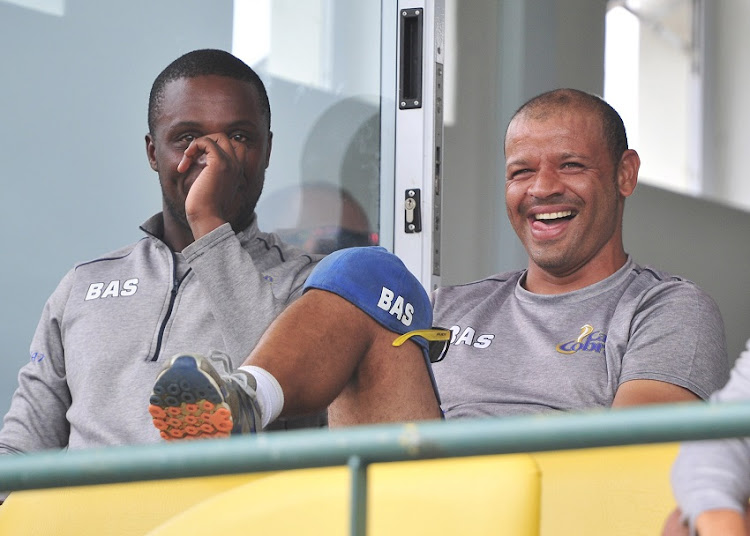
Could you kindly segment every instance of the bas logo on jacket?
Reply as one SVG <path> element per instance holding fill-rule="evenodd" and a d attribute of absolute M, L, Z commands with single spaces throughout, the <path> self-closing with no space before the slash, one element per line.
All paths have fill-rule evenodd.
<path fill-rule="evenodd" d="M 85 297 L 85 301 L 101 298 L 118 297 L 125 297 L 133 295 L 136 293 L 139 280 L 136 278 L 128 279 L 123 282 L 116 280 L 111 281 L 107 284 L 100 282 L 90 284 Z"/>

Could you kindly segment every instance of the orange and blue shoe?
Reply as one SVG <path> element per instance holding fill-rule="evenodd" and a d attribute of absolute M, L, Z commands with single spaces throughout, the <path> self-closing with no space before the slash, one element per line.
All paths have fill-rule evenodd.
<path fill-rule="evenodd" d="M 154 425 L 165 440 L 227 437 L 232 434 L 258 433 L 261 429 L 261 419 L 255 392 L 256 382 L 252 375 L 239 370 L 223 378 L 206 357 L 193 354 L 178 354 L 171 358 L 167 365 L 157 378 L 152 391 L 149 409 Z"/>

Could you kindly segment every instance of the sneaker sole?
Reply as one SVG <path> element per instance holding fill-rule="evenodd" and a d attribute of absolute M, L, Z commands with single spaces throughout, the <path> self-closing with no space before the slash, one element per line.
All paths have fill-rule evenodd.
<path fill-rule="evenodd" d="M 232 415 L 219 386 L 209 374 L 199 368 L 195 356 L 183 355 L 173 359 L 171 366 L 158 376 L 152 391 L 149 409 L 154 426 L 160 430 L 161 437 L 166 440 L 229 437 L 233 427 Z"/>

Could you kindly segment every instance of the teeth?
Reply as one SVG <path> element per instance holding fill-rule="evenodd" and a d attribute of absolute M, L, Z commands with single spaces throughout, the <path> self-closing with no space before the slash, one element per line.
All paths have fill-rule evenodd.
<path fill-rule="evenodd" d="M 563 218 L 572 215 L 572 210 L 567 210 L 569 211 L 564 211 L 548 213 L 544 213 L 536 214 L 535 217 L 536 220 L 550 220 L 554 219 Z"/>

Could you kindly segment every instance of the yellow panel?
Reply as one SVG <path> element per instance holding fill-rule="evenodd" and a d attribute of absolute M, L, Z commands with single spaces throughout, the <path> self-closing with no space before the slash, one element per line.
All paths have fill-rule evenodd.
<path fill-rule="evenodd" d="M 473 536 L 488 535 L 537 536 L 539 528 L 539 474 L 536 465 L 527 454 L 507 456 L 489 456 L 404 463 L 382 464 L 373 467 L 371 480 L 374 491 L 368 535 L 450 535 L 469 534 Z"/>
<path fill-rule="evenodd" d="M 90 486 L 22 491 L 12 493 L 0 508 L 0 536 L 71 536 L 94 535 L 120 536 L 141 535 L 185 509 L 213 495 L 262 477 L 268 473 L 251 474 Z"/>
<path fill-rule="evenodd" d="M 589 535 L 628 536 L 651 536 L 660 534 L 665 518 L 675 506 L 669 482 L 669 474 L 678 450 L 678 443 L 589 449 L 532 454 L 542 473 L 541 518 L 541 536 L 585 536 Z"/>
<path fill-rule="evenodd" d="M 281 472 L 267 478 L 241 486 L 215 496 L 176 516 L 151 532 L 148 536 L 184 536 L 188 534 L 269 534 L 273 536 L 323 534 L 334 536 L 348 534 L 348 503 L 350 478 L 348 470 L 343 467 L 310 469 Z"/>
<path fill-rule="evenodd" d="M 369 472 L 369 496 L 368 535 L 426 535 L 435 536 L 455 534 L 533 536 L 538 535 L 539 503 L 539 475 L 535 464 L 528 455 L 494 456 L 372 465 Z M 286 471 L 215 496 L 173 518 L 151 532 L 148 536 L 183 536 L 190 533 L 236 534 L 243 530 L 257 534 L 343 536 L 349 534 L 350 521 L 351 475 L 346 467 Z"/>

